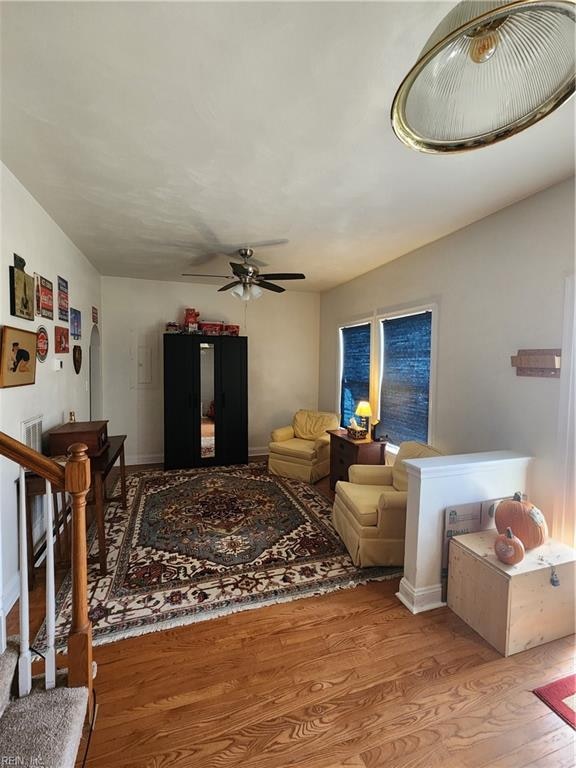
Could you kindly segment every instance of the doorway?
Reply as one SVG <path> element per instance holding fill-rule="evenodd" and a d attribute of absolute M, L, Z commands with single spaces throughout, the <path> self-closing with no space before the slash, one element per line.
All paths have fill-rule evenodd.
<path fill-rule="evenodd" d="M 89 355 L 89 378 L 90 408 L 90 421 L 102 419 L 103 406 L 102 385 L 101 352 L 100 334 L 97 325 L 93 325 L 90 338 Z"/>

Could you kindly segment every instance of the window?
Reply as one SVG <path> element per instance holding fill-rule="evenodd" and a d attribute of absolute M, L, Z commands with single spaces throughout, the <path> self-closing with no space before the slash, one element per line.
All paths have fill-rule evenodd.
<path fill-rule="evenodd" d="M 427 311 L 415 314 L 393 317 L 381 320 L 382 347 L 382 374 L 381 385 L 380 418 L 376 433 L 380 438 L 387 434 L 391 443 L 397 445 L 404 440 L 416 440 L 424 443 L 428 443 L 429 419 L 429 402 L 431 355 L 431 331 L 432 313 Z"/>
<path fill-rule="evenodd" d="M 342 426 L 347 426 L 354 413 L 359 400 L 369 400 L 370 362 L 370 347 L 371 323 L 366 323 L 359 325 L 343 327 L 340 330 L 341 354 L 340 410 Z"/>

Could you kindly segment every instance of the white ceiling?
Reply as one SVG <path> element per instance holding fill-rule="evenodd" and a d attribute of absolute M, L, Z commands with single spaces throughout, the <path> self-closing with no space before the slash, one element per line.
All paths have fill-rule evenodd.
<path fill-rule="evenodd" d="M 258 252 L 274 271 L 303 271 L 308 280 L 285 285 L 293 289 L 326 290 L 574 174 L 574 102 L 522 134 L 493 147 L 455 156 L 424 156 L 405 147 L 393 136 L 388 113 L 395 90 L 431 32 L 452 2 L 342 3 L 2 2 L 2 160 L 103 274 L 177 280 L 183 270 L 227 274 L 227 258 L 218 256 L 196 268 L 192 263 L 204 252 L 168 245 L 172 243 L 223 244 L 287 238 L 290 243 Z"/>

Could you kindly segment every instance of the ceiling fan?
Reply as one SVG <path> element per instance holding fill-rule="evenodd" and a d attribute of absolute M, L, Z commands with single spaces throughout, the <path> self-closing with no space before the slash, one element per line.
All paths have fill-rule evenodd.
<path fill-rule="evenodd" d="M 216 277 L 233 281 L 221 288 L 219 292 L 231 290 L 232 295 L 246 301 L 260 297 L 263 289 L 279 293 L 284 292 L 285 288 L 269 281 L 274 280 L 288 280 L 305 279 L 305 275 L 301 273 L 269 273 L 261 274 L 252 257 L 254 253 L 253 249 L 249 247 L 242 247 L 237 250 L 238 257 L 242 259 L 242 262 L 229 262 L 234 276 L 210 275 L 195 273 L 182 273 L 183 276 L 204 277 Z"/>

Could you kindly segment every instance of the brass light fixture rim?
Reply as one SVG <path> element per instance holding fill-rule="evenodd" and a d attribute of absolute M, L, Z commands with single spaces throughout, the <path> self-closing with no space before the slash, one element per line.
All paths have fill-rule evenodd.
<path fill-rule="evenodd" d="M 476 17 L 455 29 L 439 41 L 423 55 L 421 55 L 400 84 L 393 99 L 390 117 L 394 133 L 406 145 L 418 151 L 431 154 L 440 154 L 464 152 L 494 144 L 520 132 L 531 125 L 536 123 L 552 112 L 573 96 L 576 88 L 576 76 L 562 84 L 547 101 L 517 120 L 498 129 L 463 139 L 451 140 L 437 140 L 424 138 L 410 128 L 405 118 L 405 108 L 410 89 L 418 76 L 424 68 L 439 52 L 468 31 L 486 23 L 534 8 L 541 8 L 558 11 L 576 21 L 576 0 L 514 0 Z"/>

